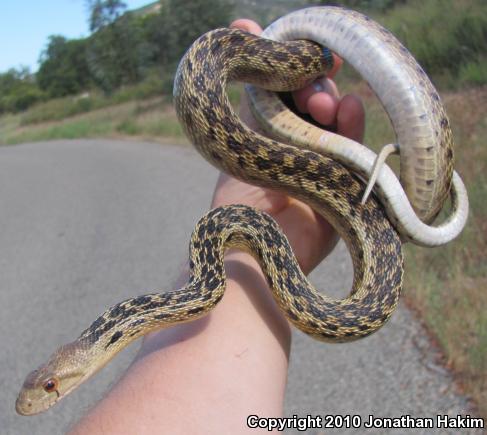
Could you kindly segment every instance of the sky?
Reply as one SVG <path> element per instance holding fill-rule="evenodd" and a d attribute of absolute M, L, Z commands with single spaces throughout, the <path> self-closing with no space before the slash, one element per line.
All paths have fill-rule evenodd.
<path fill-rule="evenodd" d="M 38 59 L 48 40 L 48 36 L 53 34 L 62 35 L 68 38 L 77 38 L 89 36 L 87 0 L 0 0 L 0 72 L 4 72 L 12 67 L 27 66 L 34 72 L 38 70 Z M 135 9 L 152 2 L 152 0 L 123 0 L 128 9 Z"/>

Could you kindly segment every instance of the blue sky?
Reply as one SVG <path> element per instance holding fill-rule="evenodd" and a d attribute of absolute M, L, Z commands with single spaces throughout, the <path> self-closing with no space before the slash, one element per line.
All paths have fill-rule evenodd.
<path fill-rule="evenodd" d="M 77 38 L 89 35 L 87 1 L 81 0 L 0 0 L 0 73 L 12 67 L 17 67 L 21 65 L 29 66 L 33 72 L 37 71 L 39 55 L 46 45 L 48 36 L 54 34 L 59 34 L 71 38 Z M 149 4 L 153 0 L 123 0 L 127 5 L 128 9 L 134 9 Z"/>

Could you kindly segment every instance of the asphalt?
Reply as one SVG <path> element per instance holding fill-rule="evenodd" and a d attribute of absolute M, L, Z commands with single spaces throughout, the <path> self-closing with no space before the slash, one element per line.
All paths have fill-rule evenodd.
<path fill-rule="evenodd" d="M 15 398 L 26 374 L 45 360 L 58 345 L 71 341 L 107 307 L 125 298 L 166 287 L 175 279 L 186 256 L 189 237 L 195 223 L 207 209 L 217 173 L 190 148 L 145 143 L 92 140 L 39 143 L 0 148 L 0 429 L 1 435 L 62 434 L 122 374 L 139 346 L 135 344 L 122 353 L 101 373 L 47 413 L 33 417 L 21 417 L 14 412 Z M 296 331 L 294 338 L 285 413 L 289 416 L 360 415 L 365 422 L 371 414 L 377 417 L 435 417 L 441 415 L 472 414 L 468 401 L 459 392 L 450 373 L 438 363 L 438 356 L 417 319 L 402 303 L 389 323 L 371 338 L 345 345 L 328 345 L 316 342 Z M 331 294 L 344 295 L 352 280 L 351 261 L 343 245 L 338 248 L 312 276 L 313 283 Z M 448 429 L 367 430 L 363 428 L 326 430 L 326 433 L 406 433 L 416 434 L 481 433 L 471 430 Z M 322 434 L 323 429 L 308 432 Z"/>

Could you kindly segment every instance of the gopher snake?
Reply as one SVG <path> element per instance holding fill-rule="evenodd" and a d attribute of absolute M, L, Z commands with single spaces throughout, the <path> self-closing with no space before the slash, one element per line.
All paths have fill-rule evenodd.
<path fill-rule="evenodd" d="M 184 288 L 172 292 L 148 294 L 123 301 L 107 310 L 73 342 L 59 348 L 44 365 L 27 376 L 17 400 L 17 412 L 27 415 L 42 412 L 64 397 L 101 368 L 133 340 L 153 330 L 197 319 L 207 314 L 221 299 L 225 290 L 224 251 L 231 247 L 247 250 L 258 260 L 276 301 L 291 322 L 306 333 L 320 340 L 340 342 L 358 339 L 374 332 L 387 321 L 397 304 L 402 284 L 403 267 L 400 237 L 389 221 L 383 208 L 373 196 L 362 205 L 363 182 L 338 162 L 314 152 L 279 143 L 261 136 L 244 126 L 233 111 L 225 93 L 225 85 L 229 79 L 240 80 L 273 90 L 292 90 L 302 87 L 330 68 L 333 61 L 329 50 L 309 41 L 297 41 L 284 44 L 260 38 L 239 30 L 217 29 L 202 36 L 192 45 L 179 64 L 174 86 L 175 107 L 186 133 L 200 153 L 211 163 L 232 175 L 253 184 L 282 190 L 298 199 L 305 201 L 332 223 L 349 248 L 354 268 L 354 279 L 350 297 L 340 300 L 333 300 L 317 292 L 300 270 L 287 240 L 271 217 L 247 206 L 237 205 L 216 208 L 203 217 L 196 226 L 190 241 L 190 279 Z"/>

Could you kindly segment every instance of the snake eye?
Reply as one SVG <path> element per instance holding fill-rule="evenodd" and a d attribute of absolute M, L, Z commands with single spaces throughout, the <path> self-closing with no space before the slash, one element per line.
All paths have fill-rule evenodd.
<path fill-rule="evenodd" d="M 45 382 L 43 386 L 44 389 L 47 393 L 51 393 L 57 390 L 58 384 L 58 383 L 57 379 L 53 378 L 50 378 Z"/>

